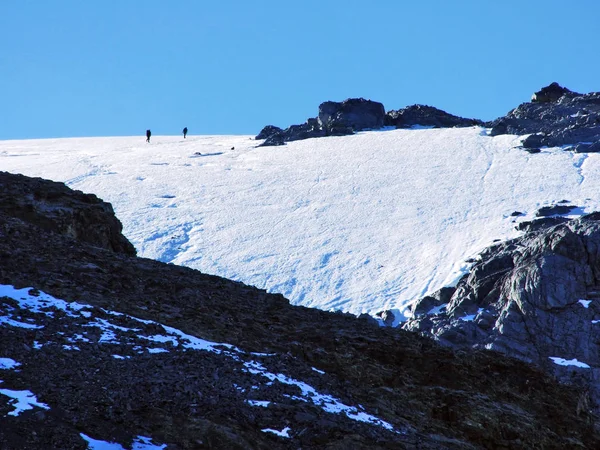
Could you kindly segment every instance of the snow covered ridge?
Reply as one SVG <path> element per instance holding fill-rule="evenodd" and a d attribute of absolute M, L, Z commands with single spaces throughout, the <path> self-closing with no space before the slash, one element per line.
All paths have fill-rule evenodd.
<path fill-rule="evenodd" d="M 394 426 L 369 413 L 360 405 L 353 406 L 345 404 L 333 395 L 323 393 L 307 383 L 290 376 L 268 369 L 270 354 L 247 353 L 230 344 L 210 342 L 187 334 L 177 329 L 155 322 L 75 302 L 66 302 L 31 288 L 16 289 L 12 286 L 0 285 L 0 326 L 37 330 L 45 329 L 48 320 L 60 323 L 60 332 L 51 334 L 48 340 L 24 343 L 37 350 L 47 346 L 61 346 L 64 351 L 77 352 L 88 346 L 100 345 L 115 349 L 112 358 L 126 360 L 138 355 L 153 355 L 169 352 L 201 351 L 221 355 L 238 363 L 240 384 L 235 386 L 239 394 L 247 397 L 246 402 L 253 406 L 269 408 L 270 402 L 254 398 L 262 390 L 275 389 L 290 399 L 313 404 L 329 414 L 343 414 L 348 419 L 372 425 L 395 433 L 400 433 Z M 7 414 L 15 416 L 34 407 L 51 409 L 53 405 L 37 401 L 36 394 L 28 390 L 18 390 L 4 389 L 4 383 L 0 392 L 0 402 L 5 395 L 13 409 Z M 0 377 L 4 371 L 19 370 L 20 362 L 3 355 L 0 359 Z M 133 449 L 164 448 L 150 446 L 151 438 L 140 436 L 141 443 Z M 278 434 L 286 438 L 294 438 L 293 428 L 282 426 L 283 431 Z M 90 448 L 101 448 L 95 439 L 82 434 L 83 438 L 89 442 Z M 247 378 L 251 379 L 252 390 L 241 387 L 248 384 Z M 275 432 L 270 427 L 263 432 Z"/>
<path fill-rule="evenodd" d="M 329 137 L 291 142 L 283 147 L 261 147 L 249 136 L 189 136 L 185 141 L 179 137 L 157 136 L 147 145 L 143 137 L 60 139 L 0 142 L 0 160 L 4 170 L 65 182 L 71 188 L 92 193 L 112 204 L 139 256 L 193 268 L 282 294 L 294 304 L 329 310 L 340 310 L 357 314 L 394 310 L 396 324 L 408 305 L 444 286 L 452 286 L 473 265 L 469 261 L 493 242 L 521 235 L 515 227 L 534 218 L 538 209 L 565 200 L 579 207 L 577 214 L 600 210 L 600 154 L 575 154 L 559 148 L 545 148 L 533 156 L 519 148 L 522 138 L 512 135 L 489 136 L 486 128 L 473 128 L 370 131 L 342 137 Z"/>

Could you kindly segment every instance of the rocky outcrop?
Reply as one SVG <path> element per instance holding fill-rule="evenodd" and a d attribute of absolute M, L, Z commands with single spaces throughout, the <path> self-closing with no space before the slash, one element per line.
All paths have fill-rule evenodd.
<path fill-rule="evenodd" d="M 321 128 L 327 131 L 328 135 L 339 135 L 352 134 L 353 132 L 368 129 L 378 129 L 384 126 L 384 122 L 385 112 L 383 104 L 361 98 L 356 99 L 348 99 L 342 102 L 334 102 L 330 101 L 322 103 L 319 107 L 318 122 Z"/>
<path fill-rule="evenodd" d="M 481 120 L 464 118 L 450 114 L 444 111 L 434 107 L 425 105 L 413 105 L 399 110 L 394 110 L 387 112 L 385 119 L 385 126 L 393 126 L 397 128 L 409 128 L 415 126 L 419 126 L 439 128 L 481 126 L 485 125 Z"/>
<path fill-rule="evenodd" d="M 468 119 L 453 115 L 439 109 L 424 105 L 414 105 L 398 110 L 393 110 L 385 113 L 383 104 L 362 98 L 346 100 L 342 102 L 325 102 L 320 105 L 318 117 L 309 119 L 303 124 L 290 126 L 284 130 L 271 125 L 265 126 L 255 138 L 256 140 L 266 140 L 258 146 L 272 146 L 283 145 L 287 142 L 317 137 L 350 135 L 357 131 L 372 129 L 379 129 L 385 126 L 392 126 L 398 128 L 409 128 L 414 126 L 435 127 L 458 127 L 483 126 L 484 122 L 477 119 Z"/>
<path fill-rule="evenodd" d="M 529 135 L 523 142 L 523 147 L 531 149 L 542 147 L 568 146 L 571 150 L 578 152 L 595 152 L 600 151 L 600 92 L 581 94 L 568 90 L 555 82 L 534 94 L 531 102 L 522 104 L 511 111 L 505 116 L 497 119 L 489 124 L 492 136 L 504 134 Z"/>
<path fill-rule="evenodd" d="M 0 171 L 0 212 L 9 213 L 13 216 L 29 222 L 34 223 L 48 231 L 66 235 L 89 244 L 132 256 L 136 254 L 135 247 L 122 235 L 122 223 L 116 218 L 111 204 L 102 201 L 92 194 L 85 194 L 79 191 L 73 191 L 63 184 L 37 178 L 31 178 Z"/>
<path fill-rule="evenodd" d="M 290 305 L 281 295 L 274 295 L 246 285 L 182 267 L 118 253 L 86 241 L 77 234 L 55 231 L 53 198 L 42 199 L 46 187 L 52 192 L 54 183 L 33 180 L 40 188 L 34 215 L 12 214 L 12 208 L 0 208 L 0 284 L 24 288 L 34 299 L 44 293 L 77 305 L 57 307 L 44 299 L 45 306 L 25 308 L 17 299 L 0 294 L 0 449 L 88 448 L 82 434 L 131 449 L 134 440 L 143 435 L 170 449 L 214 448 L 219 449 L 273 448 L 292 449 L 394 449 L 600 448 L 600 437 L 584 391 L 572 385 L 561 385 L 538 369 L 520 361 L 482 350 L 453 351 L 417 334 L 375 325 L 369 320 Z M 42 405 L 12 416 L 15 407 L 6 391 L 30 389 Z M 81 194 L 61 189 L 61 204 L 79 204 Z M 26 189 L 15 191 L 14 205 L 30 203 Z M 20 363 L 16 370 L 7 369 L 12 361 Z"/>
<path fill-rule="evenodd" d="M 553 226 L 542 227 L 517 239 L 493 246 L 483 252 L 469 274 L 464 277 L 450 295 L 427 297 L 413 305 L 414 317 L 403 325 L 404 329 L 420 332 L 454 348 L 484 348 L 497 351 L 533 363 L 554 374 L 562 381 L 568 383 L 579 383 L 590 389 L 593 402 L 596 406 L 600 404 L 600 212 Z"/>
<path fill-rule="evenodd" d="M 381 128 L 384 123 L 385 110 L 382 104 L 361 98 L 355 98 L 339 102 L 330 101 L 322 103 L 319 107 L 319 113 L 317 118 L 310 118 L 304 124 L 291 126 L 283 130 L 270 125 L 266 127 L 254 138 L 266 140 L 258 146 L 271 146 L 282 145 L 287 142 L 317 137 L 350 135 L 357 131 Z"/>
<path fill-rule="evenodd" d="M 259 140 L 266 139 L 271 136 L 282 131 L 282 129 L 278 127 L 272 125 L 268 125 L 263 128 L 255 138 L 255 139 Z"/>
<path fill-rule="evenodd" d="M 558 83 L 554 82 L 532 95 L 531 101 L 536 102 L 543 103 L 556 102 L 562 97 L 566 95 L 572 97 L 579 96 L 581 95 L 561 86 Z"/>

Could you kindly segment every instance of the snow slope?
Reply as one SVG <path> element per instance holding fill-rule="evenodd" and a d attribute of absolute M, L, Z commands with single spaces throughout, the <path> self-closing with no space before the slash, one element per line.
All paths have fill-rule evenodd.
<path fill-rule="evenodd" d="M 91 192 L 112 203 L 128 237 L 141 256 L 190 267 L 283 294 L 297 305 L 361 313 L 404 308 L 412 301 L 456 281 L 469 266 L 467 261 L 495 240 L 516 236 L 515 221 L 531 220 L 539 207 L 564 200 L 581 207 L 579 214 L 600 209 L 600 154 L 576 154 L 559 149 L 547 149 L 532 155 L 518 148 L 521 139 L 515 136 L 488 136 L 485 129 L 475 127 L 464 129 L 425 129 L 370 131 L 351 136 L 323 138 L 292 142 L 282 147 L 255 148 L 258 142 L 247 136 L 157 136 L 147 145 L 144 137 L 83 138 L 18 141 L 0 141 L 0 170 L 62 181 L 74 189 Z M 516 210 L 527 215 L 517 218 L 510 215 Z"/>

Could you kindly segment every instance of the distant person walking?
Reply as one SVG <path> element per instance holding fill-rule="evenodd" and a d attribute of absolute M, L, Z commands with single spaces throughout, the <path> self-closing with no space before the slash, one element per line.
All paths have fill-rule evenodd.
<path fill-rule="evenodd" d="M 149 129 L 147 130 L 146 131 L 146 142 L 149 143 L 150 141 L 151 134 L 151 130 Z"/>
<path fill-rule="evenodd" d="M 183 136 L 185 140 L 188 130 L 188 129 L 189 128 L 185 127 L 183 129 Z"/>

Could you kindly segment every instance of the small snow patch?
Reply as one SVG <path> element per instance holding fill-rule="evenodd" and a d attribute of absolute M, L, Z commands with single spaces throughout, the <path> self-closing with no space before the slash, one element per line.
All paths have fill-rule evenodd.
<path fill-rule="evenodd" d="M 591 300 L 587 300 L 581 299 L 578 301 L 584 308 L 588 309 L 591 302 Z"/>
<path fill-rule="evenodd" d="M 8 413 L 8 415 L 17 416 L 22 412 L 26 410 L 33 409 L 34 405 L 45 409 L 50 409 L 46 404 L 38 402 L 35 395 L 31 392 L 27 390 L 19 391 L 12 390 L 6 389 L 0 389 L 0 394 L 10 397 L 9 403 L 16 409 Z"/>
<path fill-rule="evenodd" d="M 163 348 L 147 348 L 148 352 L 152 354 L 168 352 L 168 350 Z"/>
<path fill-rule="evenodd" d="M 84 440 L 88 442 L 88 450 L 125 450 L 120 444 L 116 443 L 108 442 L 106 441 L 96 440 L 88 436 L 81 432 L 80 435 Z"/>
<path fill-rule="evenodd" d="M 4 323 L 11 326 L 20 328 L 31 329 L 39 329 L 44 327 L 42 326 L 36 325 L 17 321 L 10 318 L 6 316 L 0 316 L 0 324 Z"/>
<path fill-rule="evenodd" d="M 270 401 L 249 400 L 248 400 L 247 399 L 247 403 L 252 406 L 267 407 L 270 403 Z"/>
<path fill-rule="evenodd" d="M 160 445 L 152 444 L 152 438 L 143 436 L 138 436 L 136 440 L 133 444 L 132 450 L 160 450 L 164 449 L 168 446 L 165 444 Z"/>
<path fill-rule="evenodd" d="M 0 358 L 0 370 L 5 369 L 12 369 L 20 365 L 20 363 L 19 363 L 14 360 L 10 358 Z"/>
<path fill-rule="evenodd" d="M 436 315 L 442 313 L 442 311 L 446 309 L 447 305 L 447 303 L 440 305 L 435 307 L 431 309 L 426 313 L 429 315 Z"/>
<path fill-rule="evenodd" d="M 263 429 L 260 431 L 273 433 L 281 437 L 289 438 L 289 431 L 291 431 L 292 430 L 288 427 L 285 427 L 284 429 L 280 431 L 268 428 Z"/>
<path fill-rule="evenodd" d="M 563 358 L 557 357 L 549 357 L 554 363 L 563 366 L 574 366 L 582 368 L 590 368 L 590 366 L 582 362 L 579 362 L 577 359 L 567 360 Z"/>

